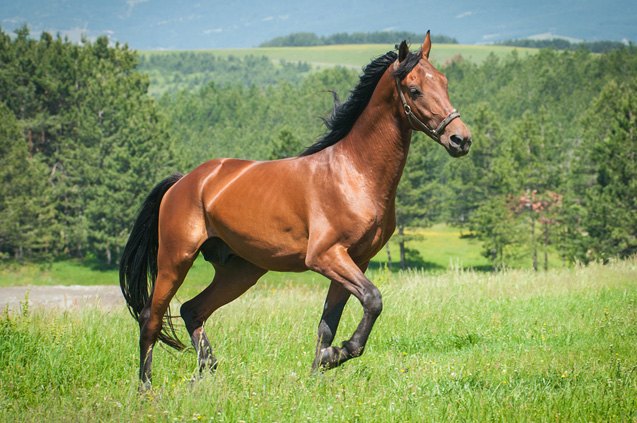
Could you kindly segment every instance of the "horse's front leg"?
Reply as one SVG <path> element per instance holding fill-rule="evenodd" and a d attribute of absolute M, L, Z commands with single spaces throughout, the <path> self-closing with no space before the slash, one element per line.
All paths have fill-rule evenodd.
<path fill-rule="evenodd" d="M 313 372 L 318 370 L 320 366 L 326 364 L 322 362 L 321 358 L 324 353 L 331 345 L 334 339 L 343 310 L 351 293 L 339 282 L 332 280 L 328 292 L 325 302 L 323 311 L 318 329 L 318 337 L 315 358 L 312 367 Z"/>
<path fill-rule="evenodd" d="M 356 297 L 360 302 L 363 308 L 363 316 L 353 335 L 339 347 L 329 346 L 335 333 L 345 302 L 339 307 L 339 301 L 330 302 L 330 293 L 328 295 L 322 321 L 319 327 L 319 337 L 328 335 L 325 341 L 319 340 L 313 368 L 329 369 L 335 367 L 352 358 L 362 355 L 373 326 L 382 310 L 382 298 L 380 292 L 364 274 L 363 269 L 367 266 L 358 267 L 353 261 L 347 252 L 346 248 L 341 246 L 334 246 L 323 254 L 313 257 L 309 263 L 309 267 L 332 280 L 330 292 L 334 292 L 334 297 L 339 298 L 336 294 L 339 290 L 348 292 Z M 331 288 L 335 284 L 339 284 L 342 288 Z M 330 343 L 325 342 L 329 339 Z"/>

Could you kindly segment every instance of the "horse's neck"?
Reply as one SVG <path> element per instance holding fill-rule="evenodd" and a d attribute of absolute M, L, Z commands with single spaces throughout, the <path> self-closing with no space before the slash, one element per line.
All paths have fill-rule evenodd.
<path fill-rule="evenodd" d="M 398 116 L 398 99 L 392 83 L 388 88 L 382 79 L 370 102 L 355 124 L 350 132 L 345 138 L 335 145 L 335 152 L 342 157 L 363 176 L 366 185 L 372 188 L 379 197 L 393 202 L 399 181 L 405 165 L 410 144 L 411 131 Z"/>

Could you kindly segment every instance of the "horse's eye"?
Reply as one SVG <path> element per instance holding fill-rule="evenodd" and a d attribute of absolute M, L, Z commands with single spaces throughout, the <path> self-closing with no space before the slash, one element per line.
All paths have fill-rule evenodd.
<path fill-rule="evenodd" d="M 409 87 L 409 93 L 413 100 L 421 96 L 422 94 L 420 90 L 416 87 Z"/>

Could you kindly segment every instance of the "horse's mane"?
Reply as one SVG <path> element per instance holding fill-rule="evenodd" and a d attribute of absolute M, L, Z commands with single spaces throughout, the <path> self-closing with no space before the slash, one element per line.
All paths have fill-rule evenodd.
<path fill-rule="evenodd" d="M 364 68 L 358 84 L 350 93 L 349 97 L 344 103 L 340 104 L 335 94 L 335 107 L 330 117 L 323 120 L 328 131 L 312 145 L 306 148 L 299 156 L 308 156 L 335 144 L 348 134 L 356 121 L 368 104 L 379 81 L 388 67 L 397 60 L 398 54 L 394 51 L 390 51 L 375 59 Z M 420 57 L 420 53 L 409 53 L 394 73 L 401 81 L 416 65 Z"/>

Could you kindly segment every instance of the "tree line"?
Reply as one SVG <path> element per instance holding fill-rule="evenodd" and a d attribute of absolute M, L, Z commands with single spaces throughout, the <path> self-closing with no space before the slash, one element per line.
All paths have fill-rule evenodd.
<path fill-rule="evenodd" d="M 419 34 L 411 32 L 401 31 L 380 31 L 372 32 L 338 33 L 326 36 L 320 36 L 311 32 L 298 32 L 274 38 L 261 44 L 260 47 L 302 47 L 326 45 L 359 44 L 385 44 L 392 45 L 402 40 L 410 40 L 415 42 L 424 39 L 425 34 Z M 432 43 L 456 44 L 458 43 L 456 39 L 445 35 L 431 35 Z"/>
<path fill-rule="evenodd" d="M 323 133 L 322 120 L 333 107 L 332 91 L 344 100 L 357 81 L 358 72 L 343 67 L 314 71 L 272 82 L 248 81 L 243 77 L 261 63 L 260 59 L 218 59 L 219 76 L 189 89 L 168 92 L 156 100 L 148 95 L 149 81 L 146 72 L 159 72 L 167 66 L 181 66 L 171 54 L 159 55 L 141 65 L 138 54 L 121 45 L 109 46 L 105 37 L 79 46 L 44 33 L 36 40 L 23 28 L 13 38 L 0 32 L 0 152 L 2 159 L 0 197 L 0 254 L 7 258 L 89 257 L 106 264 L 116 262 L 142 198 L 155 183 L 175 170 L 186 172 L 209 158 L 230 156 L 264 160 L 296 155 Z M 637 191 L 635 99 L 637 75 L 637 51 L 630 47 L 597 56 L 582 50 L 560 52 L 548 49 L 521 59 L 516 53 L 503 60 L 492 56 L 479 65 L 459 58 L 441 68 L 449 79 L 450 97 L 473 132 L 474 145 L 468 157 L 451 160 L 439 146 L 417 133 L 398 193 L 398 235 L 405 255 L 408 228 L 442 221 L 463 228 L 467 235 L 478 237 L 494 267 L 505 267 L 521 255 L 533 256 L 536 269 L 545 266 L 548 251 L 556 251 L 567 261 L 607 260 L 634 254 L 637 249 Z"/>
<path fill-rule="evenodd" d="M 578 50 L 582 49 L 594 53 L 606 53 L 614 50 L 623 49 L 633 44 L 631 42 L 627 43 L 616 41 L 603 40 L 601 41 L 589 41 L 573 42 L 567 39 L 555 38 L 550 39 L 535 40 L 531 39 L 517 39 L 502 41 L 496 44 L 501 45 L 526 48 L 549 48 L 559 50 Z"/>

